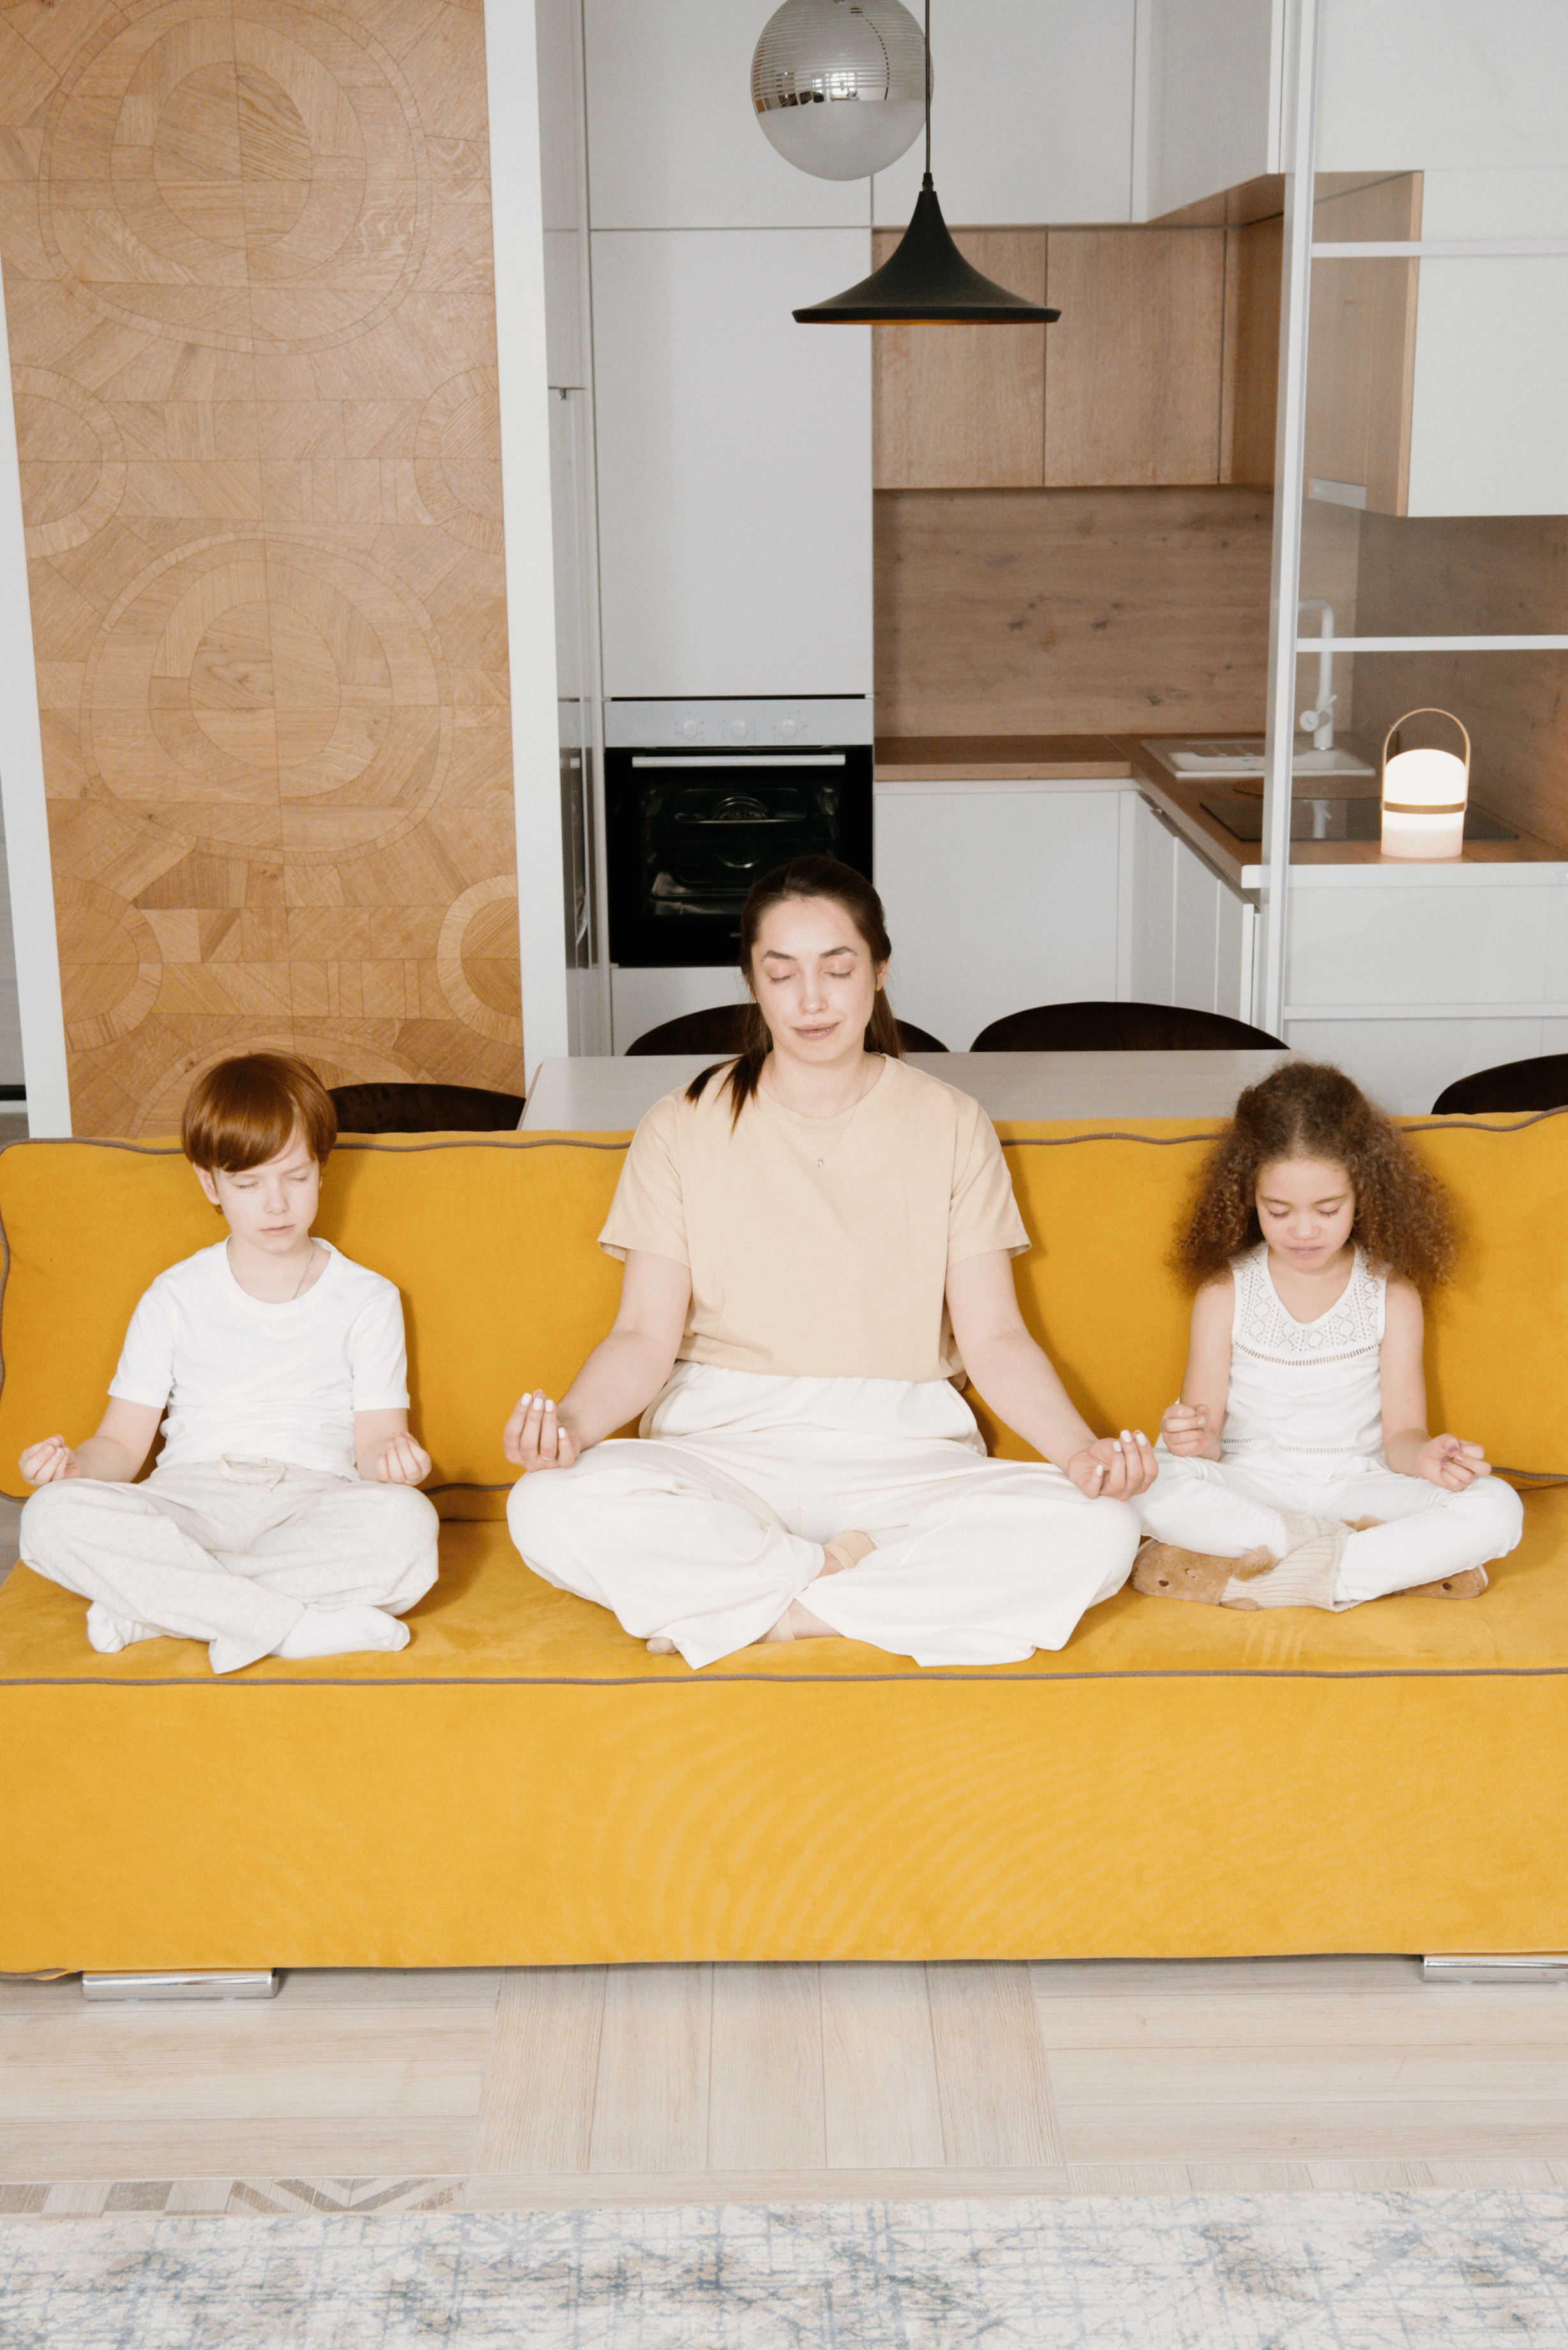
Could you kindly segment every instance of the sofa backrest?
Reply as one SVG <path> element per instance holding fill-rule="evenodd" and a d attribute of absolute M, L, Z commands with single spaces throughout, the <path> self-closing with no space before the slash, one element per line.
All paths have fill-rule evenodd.
<path fill-rule="evenodd" d="M 408 1327 L 413 1423 L 435 1461 L 431 1485 L 444 1516 L 497 1515 L 514 1474 L 501 1453 L 501 1427 L 525 1385 L 559 1395 L 615 1313 L 620 1268 L 595 1246 L 624 1157 L 628 1136 L 505 1134 L 366 1138 L 339 1144 L 327 1170 L 318 1230 L 343 1251 L 399 1284 Z M 23 1444 L 59 1430 L 77 1441 L 97 1425 L 130 1309 L 158 1271 L 222 1235 L 223 1226 L 174 1145 L 40 1139 L 1 1149 L 0 1491 L 25 1494 L 16 1461 Z M 1156 1426 L 1179 1387 L 1189 1303 L 1165 1263 L 1184 1199 L 1217 1128 L 1208 1120 L 1005 1124 L 1000 1129 L 1034 1250 L 1015 1269 L 1029 1326 L 1050 1350 L 1079 1407 L 1096 1427 Z M 1482 1440 L 1498 1463 L 1537 1475 L 1568 1471 L 1563 1344 L 1568 1334 L 1568 1111 L 1515 1118 L 1406 1121 L 1413 1140 L 1453 1192 L 1465 1236 L 1458 1274 L 1428 1315 L 1430 1424 Z M 997 1451 L 1022 1453 L 1017 1439 L 990 1424 Z"/>

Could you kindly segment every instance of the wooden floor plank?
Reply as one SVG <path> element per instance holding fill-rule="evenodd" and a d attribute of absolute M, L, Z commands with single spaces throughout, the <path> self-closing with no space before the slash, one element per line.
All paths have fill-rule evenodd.
<path fill-rule="evenodd" d="M 908 2201 L 1059 2196 L 1072 2191 L 1065 2168 L 1010 2168 L 969 2170 L 815 2168 L 802 2170 L 639 2172 L 626 2174 L 483 2176 L 470 2180 L 463 2208 L 478 2210 L 548 2210 L 680 2204 Z"/>
<path fill-rule="evenodd" d="M 826 2167 L 821 2002 L 817 1969 L 811 1965 L 729 1965 L 714 1969 L 707 2163 L 716 2172 L 801 2171 Z"/>
<path fill-rule="evenodd" d="M 824 2085 L 828 2167 L 835 2168 L 890 2169 L 941 2168 L 946 2159 L 927 1975 L 924 1966 L 830 1964 L 820 1969 L 824 2043 Z"/>
<path fill-rule="evenodd" d="M 1436 2046 L 1516 2048 L 1522 2045 L 1568 2052 L 1568 2000 L 1535 1988 L 1480 1988 L 1467 1997 L 1448 1987 L 1427 1987 L 1413 1996 L 1406 1991 L 1364 1991 L 1349 1995 L 1307 1991 L 1218 1992 L 1204 2000 L 1130 1992 L 1123 1996 L 1052 1997 L 1036 2002 L 1041 2034 L 1048 2051 L 1105 2047 L 1169 2049 L 1217 2046 L 1261 2049 L 1329 2043 L 1345 2048 L 1418 2049 Z"/>
<path fill-rule="evenodd" d="M 442 1970 L 292 1970 L 286 1971 L 276 1998 L 291 2006 L 370 2006 L 418 2004 L 421 2009 L 461 2007 L 493 2013 L 506 1970 L 475 1968 Z"/>
<path fill-rule="evenodd" d="M 472 2171 L 476 2136 L 473 2121 L 422 2120 L 418 2117 L 337 2117 L 323 2121 L 308 2116 L 252 2122 L 232 2120 L 110 2126 L 36 2123 L 8 2126 L 0 2135 L 0 2178 L 16 2180 L 137 2179 L 247 2175 L 279 2178 L 328 2175 L 467 2176 Z"/>
<path fill-rule="evenodd" d="M 706 1965 L 618 1966 L 607 1970 L 589 2151 L 589 2169 L 599 2173 L 692 2171 L 706 2167 L 713 1970 Z"/>
<path fill-rule="evenodd" d="M 1437 2102 L 1511 2103 L 1538 2121 L 1542 2103 L 1556 2105 L 1568 2126 L 1568 2050 L 1519 2044 L 1510 2048 L 1299 2045 L 1230 2047 L 1218 2042 L 1206 2047 L 1053 2049 L 1049 2055 L 1056 2100 L 1081 2107 L 1092 2102 L 1192 2105 L 1251 2103 L 1285 2107 L 1385 2098 L 1390 2110 Z"/>
<path fill-rule="evenodd" d="M 1002 1963 L 930 1965 L 926 1970 L 946 2161 L 950 2167 L 1061 2166 L 1052 2121 L 1050 2085 L 1037 2014 L 1025 1965 Z"/>
<path fill-rule="evenodd" d="M 500 1988 L 493 2035 L 484 2074 L 475 2167 L 481 2172 L 585 2171 L 588 2165 L 606 1988 L 605 1967 L 508 1970 Z"/>
<path fill-rule="evenodd" d="M 286 2017 L 272 2007 L 229 2006 L 89 2008 L 68 2018 L 0 2019 L 0 2124 L 130 2125 L 231 2119 L 241 2122 L 296 2116 L 473 2118 L 478 2111 L 491 2024 L 461 2010 L 405 2008 L 303 2010 Z"/>
<path fill-rule="evenodd" d="M 1070 2104 L 1058 2094 L 1054 2106 L 1058 2132 L 1069 2164 L 1156 2161 L 1198 2162 L 1384 2159 L 1428 2161 L 1435 2157 L 1568 2158 L 1568 2116 L 1546 2100 L 1525 2107 L 1511 2101 L 1338 2101 L 1227 2104 L 1217 2101 Z"/>
<path fill-rule="evenodd" d="M 1119 1960 L 1036 1961 L 1030 1966 L 1033 1988 L 1039 1998 L 1148 1995 L 1210 1997 L 1218 1992 L 1294 1990 L 1312 1991 L 1427 1990 L 1417 1958 L 1372 1956 L 1191 1960 Z"/>

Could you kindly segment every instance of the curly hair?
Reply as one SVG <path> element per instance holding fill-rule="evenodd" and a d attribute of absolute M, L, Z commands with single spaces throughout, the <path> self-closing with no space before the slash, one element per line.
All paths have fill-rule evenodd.
<path fill-rule="evenodd" d="M 1255 1201 L 1258 1179 L 1266 1164 L 1283 1159 L 1313 1159 L 1339 1163 L 1347 1170 L 1356 1201 L 1352 1232 L 1376 1266 L 1407 1280 L 1424 1295 L 1447 1277 L 1456 1252 L 1448 1193 L 1386 1116 L 1369 1102 L 1345 1073 L 1332 1065 L 1299 1061 L 1283 1065 L 1240 1096 L 1231 1119 L 1200 1170 L 1189 1219 L 1173 1254 L 1176 1268 L 1194 1289 L 1222 1274 L 1234 1257 L 1262 1238 Z"/>

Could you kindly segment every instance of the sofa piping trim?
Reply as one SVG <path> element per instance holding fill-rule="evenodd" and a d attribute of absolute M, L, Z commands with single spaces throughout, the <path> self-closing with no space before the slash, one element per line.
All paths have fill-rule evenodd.
<path fill-rule="evenodd" d="M 709 1668 L 682 1676 L 436 1676 L 382 1680 L 337 1679 L 244 1680 L 172 1677 L 110 1679 L 88 1675 L 0 1678 L 0 1690 L 78 1687 L 100 1690 L 176 1689 L 208 1691 L 331 1689 L 406 1693 L 429 1689 L 567 1688 L 675 1690 L 754 1683 L 784 1690 L 801 1687 L 887 1685 L 938 1687 L 980 1682 L 997 1688 L 1023 1684 L 1087 1684 L 1127 1680 L 1355 1681 L 1568 1678 L 1568 1665 L 1553 1667 L 1394 1668 L 1349 1669 L 1262 1668 L 1205 1668 L 1062 1673 L 1017 1672 L 992 1681 L 984 1670 L 929 1668 L 916 1675 L 887 1673 L 780 1676 L 757 1673 L 714 1674 Z"/>

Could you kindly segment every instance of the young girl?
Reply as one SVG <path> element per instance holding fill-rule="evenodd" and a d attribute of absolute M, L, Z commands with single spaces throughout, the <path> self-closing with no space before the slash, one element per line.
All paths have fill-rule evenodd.
<path fill-rule="evenodd" d="M 1177 1260 L 1197 1292 L 1182 1397 L 1162 1415 L 1158 1481 L 1135 1503 L 1149 1534 L 1132 1576 L 1138 1591 L 1238 1607 L 1308 1607 L 1341 1609 L 1402 1590 L 1461 1598 L 1486 1589 L 1485 1562 L 1503 1556 L 1520 1542 L 1523 1514 L 1517 1492 L 1492 1476 L 1480 1444 L 1426 1430 L 1422 1295 L 1446 1276 L 1454 1249 L 1445 1193 L 1390 1123 L 1336 1067 L 1298 1061 L 1241 1094 L 1231 1123 L 1208 1161 Z M 1203 1557 L 1175 1558 L 1167 1544 Z"/>
<path fill-rule="evenodd" d="M 1096 1439 L 1022 1321 L 1010 1260 L 1030 1246 L 997 1137 L 975 1101 L 903 1063 L 883 983 L 890 951 L 877 892 L 844 864 L 806 857 L 758 880 L 741 916 L 742 967 L 755 1006 L 747 1050 L 655 1106 L 637 1129 L 599 1245 L 626 1263 L 618 1315 L 559 1402 L 525 1392 L 504 1434 L 507 1456 L 525 1471 L 507 1512 L 521 1555 L 541 1577 L 613 1609 L 626 1630 L 699 1668 L 759 1640 L 847 1636 L 929 1665 L 1003 1662 L 1064 1645 L 1082 1614 L 1124 1584 L 1140 1533 L 1127 1501 L 1155 1476 L 1154 1451 L 1139 1433 Z M 1045 1459 L 992 1461 L 957 1385 L 966 1367 L 991 1403 Z M 612 1431 L 641 1414 L 642 1441 L 616 1440 Z"/>

